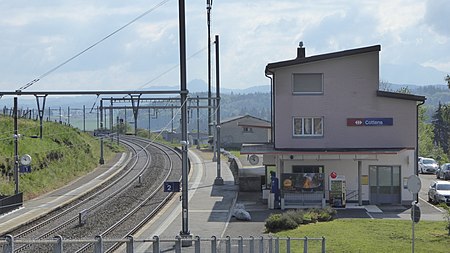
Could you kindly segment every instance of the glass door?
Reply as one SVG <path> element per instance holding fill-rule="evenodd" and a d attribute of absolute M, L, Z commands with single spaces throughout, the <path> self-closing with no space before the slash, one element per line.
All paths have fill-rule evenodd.
<path fill-rule="evenodd" d="M 370 204 L 400 204 L 401 200 L 400 173 L 400 166 L 369 166 L 369 176 L 370 198 Z"/>

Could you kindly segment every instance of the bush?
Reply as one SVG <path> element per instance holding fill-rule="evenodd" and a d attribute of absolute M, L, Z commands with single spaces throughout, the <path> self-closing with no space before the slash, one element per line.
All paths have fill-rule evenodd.
<path fill-rule="evenodd" d="M 267 231 L 270 232 L 278 232 L 283 230 L 287 230 L 296 228 L 298 225 L 290 216 L 282 214 L 276 214 L 269 216 L 266 220 L 265 226 Z"/>
<path fill-rule="evenodd" d="M 291 217 L 297 224 L 303 224 L 304 220 L 303 222 L 304 211 L 302 210 L 288 210 L 284 215 Z"/>
<path fill-rule="evenodd" d="M 265 222 L 266 232 L 278 232 L 283 230 L 287 230 L 296 228 L 300 225 L 318 222 L 329 221 L 333 220 L 336 210 L 329 207 L 322 209 L 317 208 L 305 210 L 289 210 L 284 213 L 280 214 L 276 214 L 270 215 Z"/>

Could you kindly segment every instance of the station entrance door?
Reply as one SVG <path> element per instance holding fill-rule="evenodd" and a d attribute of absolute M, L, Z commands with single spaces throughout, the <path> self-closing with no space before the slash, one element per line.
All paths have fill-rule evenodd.
<path fill-rule="evenodd" d="M 400 204 L 401 200 L 400 170 L 400 166 L 369 166 L 369 176 L 370 198 L 370 204 Z"/>

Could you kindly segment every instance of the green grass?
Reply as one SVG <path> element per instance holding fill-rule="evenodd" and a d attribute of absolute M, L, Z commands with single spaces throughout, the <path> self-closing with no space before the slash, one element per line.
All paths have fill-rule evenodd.
<path fill-rule="evenodd" d="M 326 238 L 326 252 L 375 252 L 380 253 L 387 252 L 391 253 L 406 252 L 412 252 L 412 221 L 402 220 L 358 219 L 338 219 L 330 222 L 322 222 L 299 226 L 299 227 L 293 230 L 285 231 L 274 234 L 279 237 L 304 238 L 306 236 L 310 238 L 321 238 L 322 236 Z M 415 252 L 450 252 L 450 237 L 445 227 L 445 222 L 421 221 L 415 225 Z M 310 252 L 320 252 L 321 243 L 318 241 L 311 241 L 308 243 Z M 292 242 L 292 252 L 303 252 L 303 242 Z"/>
<path fill-rule="evenodd" d="M 19 181 L 19 191 L 24 193 L 24 199 L 30 199 L 63 186 L 80 176 L 84 175 L 96 168 L 100 157 L 100 141 L 87 134 L 77 129 L 52 122 L 44 122 L 43 129 L 43 139 L 30 137 L 39 135 L 39 122 L 31 120 L 19 119 L 18 124 L 18 132 L 22 136 L 18 141 L 19 157 L 24 154 L 29 154 L 32 158 L 32 173 L 28 173 L 20 174 Z M 11 195 L 14 193 L 15 185 L 13 178 L 14 158 L 13 121 L 11 117 L 0 116 L 0 195 Z M 114 156 L 115 152 L 119 152 L 124 149 L 111 142 L 105 141 L 104 150 L 104 158 L 106 161 Z"/>

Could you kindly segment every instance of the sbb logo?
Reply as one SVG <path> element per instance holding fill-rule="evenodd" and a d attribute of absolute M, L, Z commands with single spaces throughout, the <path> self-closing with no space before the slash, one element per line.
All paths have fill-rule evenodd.
<path fill-rule="evenodd" d="M 363 123 L 363 121 L 361 120 L 356 120 L 355 123 L 355 125 L 362 125 Z"/>

